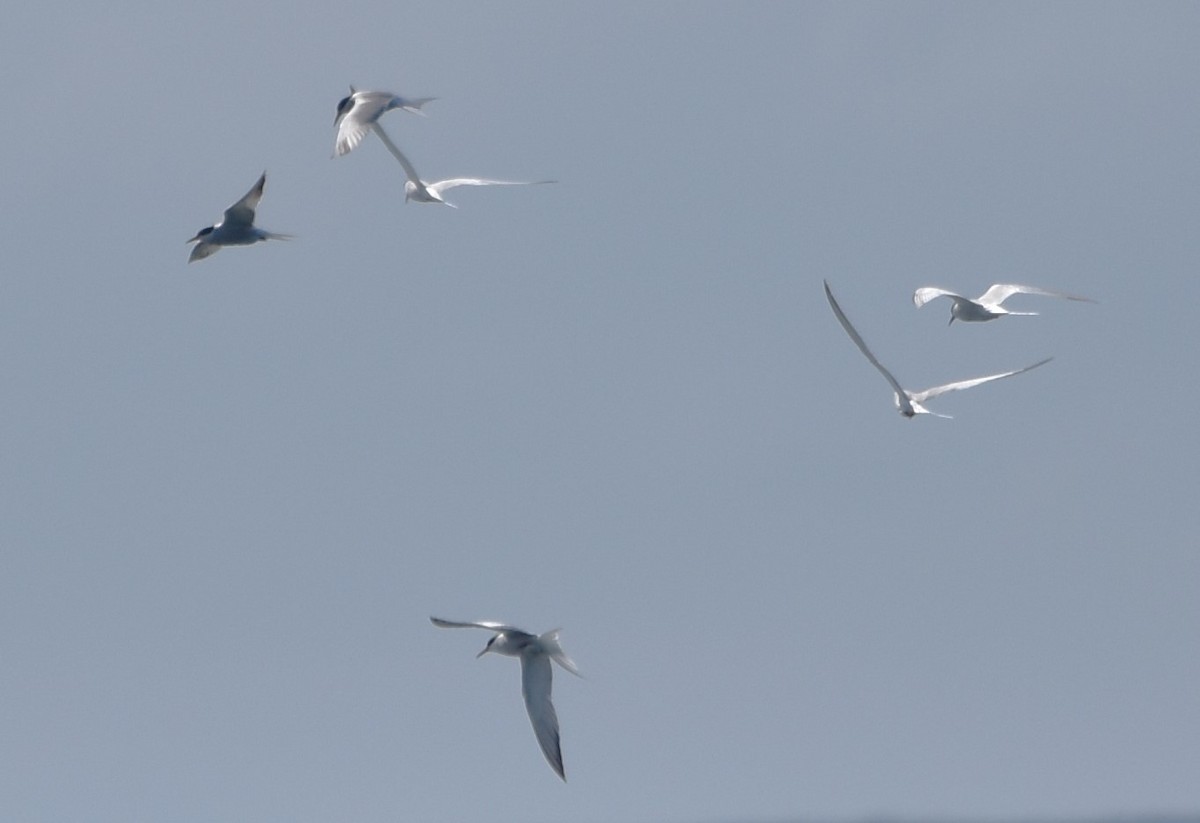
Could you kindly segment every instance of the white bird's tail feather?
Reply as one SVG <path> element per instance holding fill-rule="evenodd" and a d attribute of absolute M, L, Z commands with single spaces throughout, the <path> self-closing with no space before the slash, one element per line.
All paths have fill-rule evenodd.
<path fill-rule="evenodd" d="M 404 98 L 404 105 L 401 106 L 404 110 L 424 116 L 428 116 L 420 109 L 426 104 L 438 98 L 433 97 L 412 99 Z"/>
<path fill-rule="evenodd" d="M 582 676 L 576 665 L 566 654 L 559 640 L 559 633 L 562 629 L 554 629 L 539 636 L 539 642 L 547 654 L 564 669 L 577 676 Z"/>

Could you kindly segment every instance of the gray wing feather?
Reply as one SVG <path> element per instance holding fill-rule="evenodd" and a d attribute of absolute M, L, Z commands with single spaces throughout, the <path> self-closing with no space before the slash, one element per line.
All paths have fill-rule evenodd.
<path fill-rule="evenodd" d="M 833 296 L 826 280 L 825 284 L 825 291 L 828 301 L 838 320 L 846 332 L 864 355 L 887 380 L 897 395 L 897 400 L 909 397 L 905 391 L 893 376 L 873 355 L 861 337 L 851 324 Z"/>
<path fill-rule="evenodd" d="M 930 301 L 940 296 L 946 296 L 954 298 L 961 298 L 961 295 L 949 291 L 938 287 L 923 287 L 918 289 L 914 292 L 913 301 L 916 307 L 920 308 Z"/>
<path fill-rule="evenodd" d="M 521 656 L 523 694 L 528 714 L 538 742 L 547 761 L 558 775 L 565 781 L 565 775 L 561 752 L 558 720 L 551 700 L 552 676 L 550 659 L 546 654 L 539 652 L 528 652 Z"/>
<path fill-rule="evenodd" d="M 409 180 L 419 187 L 424 187 L 425 184 L 421 181 L 416 170 L 407 158 L 394 143 L 378 123 L 373 123 L 372 128 L 384 143 L 387 148 L 400 163 L 404 169 Z"/>
<path fill-rule="evenodd" d="M 920 403 L 926 400 L 948 392 L 966 389 L 988 382 L 1017 375 L 1031 370 L 1047 363 L 1054 358 L 1047 358 L 1029 366 L 1016 370 L 960 381 L 939 386 L 912 393 L 911 397 L 913 401 Z"/>
<path fill-rule="evenodd" d="M 219 245 L 205 242 L 199 242 L 192 250 L 189 256 L 189 263 L 204 259 L 216 253 L 221 248 Z"/>
<path fill-rule="evenodd" d="M 346 117 L 340 124 L 336 142 L 335 151 L 337 156 L 343 156 L 356 148 L 364 140 L 370 125 Z"/>
<path fill-rule="evenodd" d="M 440 195 L 445 191 L 454 187 L 465 186 L 510 185 L 537 185 L 554 183 L 554 180 L 532 181 L 511 181 L 477 178 L 453 178 L 425 184 L 428 189 Z"/>
<path fill-rule="evenodd" d="M 1096 302 L 1089 298 L 1033 286 L 1014 284 L 994 284 L 976 301 L 986 306 L 998 306 L 1014 294 L 1025 294 L 1055 297 L 1071 300 L 1089 302 Z"/>
<path fill-rule="evenodd" d="M 265 184 L 265 170 L 254 186 L 237 202 L 225 210 L 222 222 L 222 226 L 233 226 L 238 225 L 249 226 L 253 224 L 255 216 L 255 211 L 262 196 Z"/>
<path fill-rule="evenodd" d="M 446 620 L 431 616 L 430 619 L 434 626 L 445 628 L 478 628 L 496 632 L 511 632 L 523 634 L 528 634 L 521 630 L 509 625 L 492 621 L 485 621 L 463 622 Z"/>

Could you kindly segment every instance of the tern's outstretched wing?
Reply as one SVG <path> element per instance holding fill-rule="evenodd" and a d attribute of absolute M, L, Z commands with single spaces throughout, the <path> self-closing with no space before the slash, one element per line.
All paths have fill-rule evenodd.
<path fill-rule="evenodd" d="M 345 155 L 357 147 L 365 137 L 369 128 L 369 124 L 364 124 L 348 117 L 343 119 L 340 125 L 335 145 L 335 152 L 337 156 Z"/>
<path fill-rule="evenodd" d="M 1031 286 L 1015 284 L 994 284 L 982 295 L 978 298 L 977 302 L 985 306 L 998 306 L 1014 294 L 1027 294 L 1054 297 L 1071 300 L 1089 302 L 1096 302 L 1086 297 Z"/>
<path fill-rule="evenodd" d="M 896 394 L 896 401 L 903 411 L 909 396 L 893 376 L 873 355 L 862 338 L 854 328 L 834 298 L 826 280 L 824 285 L 827 298 L 838 320 L 846 332 L 864 355 L 886 379 Z"/>
<path fill-rule="evenodd" d="M 237 202 L 225 210 L 222 222 L 222 227 L 251 226 L 254 221 L 256 208 L 262 196 L 265 183 L 265 170 L 254 186 Z"/>
<path fill-rule="evenodd" d="M 552 676 L 550 656 L 538 650 L 530 650 L 521 655 L 522 673 L 522 690 L 528 714 L 536 737 L 546 759 L 557 774 L 565 781 L 565 775 L 561 753 L 558 720 L 551 700 Z"/>
<path fill-rule="evenodd" d="M 384 143 L 387 148 L 400 163 L 405 171 L 406 175 L 413 184 L 419 188 L 425 187 L 425 185 L 420 179 L 416 170 L 407 158 L 393 142 L 378 123 L 372 123 L 371 127 Z"/>
<path fill-rule="evenodd" d="M 425 184 L 426 188 L 440 196 L 446 190 L 460 186 L 516 185 L 536 185 L 554 183 L 558 181 L 553 180 L 531 181 L 511 181 L 477 178 L 453 178 Z"/>
<path fill-rule="evenodd" d="M 914 402 L 919 403 L 948 392 L 966 389 L 988 382 L 1017 375 L 1031 370 L 1047 363 L 1054 358 L 1047 358 L 1029 366 L 1016 370 L 960 381 L 939 386 L 912 393 L 911 398 Z"/>
<path fill-rule="evenodd" d="M 221 246 L 216 244 L 200 241 L 192 250 L 189 256 L 189 263 L 204 259 L 214 254 L 220 250 Z"/>
<path fill-rule="evenodd" d="M 940 296 L 945 296 L 955 298 L 962 298 L 962 296 L 950 291 L 936 287 L 923 287 L 918 289 L 914 292 L 913 301 L 916 307 L 920 308 L 928 302 Z"/>
<path fill-rule="evenodd" d="M 478 628 L 496 632 L 514 632 L 522 634 L 529 634 L 510 625 L 492 621 L 485 621 L 463 622 L 446 620 L 431 616 L 430 619 L 434 626 L 445 628 Z"/>

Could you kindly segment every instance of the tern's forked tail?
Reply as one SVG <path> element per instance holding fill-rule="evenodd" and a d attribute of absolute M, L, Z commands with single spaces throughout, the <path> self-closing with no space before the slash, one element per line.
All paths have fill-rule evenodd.
<path fill-rule="evenodd" d="M 556 662 L 566 670 L 575 675 L 582 677 L 576 665 L 566 654 L 559 640 L 559 633 L 562 629 L 554 629 L 539 636 L 538 640 L 544 651 Z"/>
<path fill-rule="evenodd" d="M 426 97 L 413 99 L 401 98 L 402 102 L 401 108 L 412 113 L 418 114 L 424 116 L 428 115 L 420 109 L 426 104 L 437 99 L 436 97 Z"/>

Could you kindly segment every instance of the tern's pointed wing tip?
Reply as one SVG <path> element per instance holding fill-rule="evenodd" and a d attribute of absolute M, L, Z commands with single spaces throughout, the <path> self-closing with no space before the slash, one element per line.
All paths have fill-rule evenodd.
<path fill-rule="evenodd" d="M 825 288 L 827 299 L 839 323 L 860 351 L 868 360 L 885 378 L 897 396 L 909 396 L 889 370 L 884 367 L 871 351 L 833 296 L 827 281 L 825 281 Z"/>
<path fill-rule="evenodd" d="M 1019 369 L 958 381 L 929 388 L 912 394 L 913 400 L 919 403 L 929 400 L 951 391 L 957 391 L 971 388 L 994 381 L 1020 375 L 1044 365 L 1055 358 L 1049 357 L 1028 366 Z"/>
<path fill-rule="evenodd" d="M 552 683 L 551 663 L 548 655 L 540 653 L 526 653 L 521 655 L 522 673 L 522 692 L 528 715 L 538 743 L 549 765 L 565 781 L 565 771 L 563 766 L 558 719 L 551 699 Z"/>
<path fill-rule="evenodd" d="M 454 621 L 430 616 L 430 621 L 436 626 L 444 628 L 477 628 L 499 633 L 502 632 L 522 632 L 522 630 L 505 623 L 484 620 L 480 621 Z"/>

